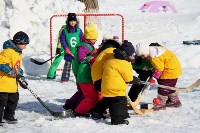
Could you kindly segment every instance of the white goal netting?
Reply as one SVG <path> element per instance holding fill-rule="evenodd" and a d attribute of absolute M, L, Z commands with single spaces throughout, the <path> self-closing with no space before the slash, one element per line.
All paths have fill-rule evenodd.
<path fill-rule="evenodd" d="M 96 26 L 98 30 L 99 36 L 97 42 L 95 43 L 95 47 L 99 47 L 97 46 L 102 42 L 103 36 L 104 34 L 108 32 L 112 34 L 113 36 L 117 36 L 119 37 L 119 41 L 122 42 L 124 34 L 124 19 L 122 15 L 118 14 L 77 14 L 77 17 L 79 26 L 82 30 L 84 32 L 85 25 L 91 20 L 93 21 Z M 50 22 L 50 56 L 56 55 L 55 54 L 56 48 L 58 40 L 59 31 L 64 24 L 65 26 L 66 17 L 67 19 L 67 14 L 65 15 L 55 15 L 51 17 Z M 58 67 L 62 69 L 64 62 L 63 64 L 64 60 L 60 65 L 60 66 Z"/>

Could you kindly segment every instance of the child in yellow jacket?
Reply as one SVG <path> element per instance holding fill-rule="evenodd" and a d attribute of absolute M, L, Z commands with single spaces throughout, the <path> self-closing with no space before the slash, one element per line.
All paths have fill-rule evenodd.
<path fill-rule="evenodd" d="M 136 53 L 138 56 L 142 56 L 144 58 L 149 58 L 154 69 L 154 74 L 153 72 L 152 76 L 149 81 L 149 83 L 150 81 L 153 85 L 155 82 L 156 79 L 159 84 L 168 86 L 175 87 L 178 79 L 181 74 L 182 76 L 182 70 L 181 65 L 176 55 L 167 49 L 163 47 L 158 45 L 159 46 L 150 46 L 146 44 L 140 44 L 142 43 L 136 45 Z M 157 111 L 158 110 L 164 109 L 167 107 L 179 107 L 182 105 L 179 99 L 178 94 L 175 90 L 172 90 L 164 88 L 159 87 L 158 90 L 158 98 L 160 101 L 160 103 L 154 106 L 153 109 Z"/>
<path fill-rule="evenodd" d="M 19 98 L 18 87 L 17 82 L 25 89 L 27 89 L 27 83 L 23 76 L 23 70 L 21 69 L 22 59 L 22 50 L 25 49 L 27 44 L 29 44 L 29 38 L 27 34 L 21 31 L 19 31 L 13 36 L 13 40 L 8 40 L 4 42 L 3 47 L 4 50 L 0 53 L 0 124 L 1 126 L 4 122 L 3 123 L 2 119 L 6 120 L 9 123 L 16 123 L 17 119 L 14 118 L 15 110 L 17 106 Z M 24 86 L 23 82 L 24 83 L 26 84 Z"/>
<path fill-rule="evenodd" d="M 133 77 L 132 68 L 130 61 L 130 59 L 135 51 L 134 50 L 132 43 L 122 44 L 122 50 L 120 49 L 115 49 L 113 50 L 114 54 L 114 57 L 106 60 L 105 61 L 103 65 L 102 72 L 103 72 L 102 76 L 101 89 L 101 93 L 103 97 L 102 101 L 98 103 L 94 109 L 92 116 L 93 119 L 100 119 L 106 109 L 109 108 L 111 119 L 111 123 L 112 125 L 125 124 L 129 124 L 128 120 L 124 120 L 127 118 L 127 104 L 126 91 L 128 87 L 127 83 L 133 81 Z M 126 59 L 122 59 L 119 55 L 118 57 L 118 52 L 123 53 L 126 55 Z M 124 49 L 125 53 L 122 51 Z M 123 47 L 123 46 L 127 46 L 128 47 Z"/>

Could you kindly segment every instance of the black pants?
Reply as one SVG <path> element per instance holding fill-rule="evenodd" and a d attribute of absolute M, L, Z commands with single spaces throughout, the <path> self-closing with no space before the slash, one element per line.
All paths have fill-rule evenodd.
<path fill-rule="evenodd" d="M 141 85 L 137 85 L 133 84 L 130 89 L 128 93 L 128 95 L 132 102 L 134 102 L 137 98 L 139 94 L 144 86 L 143 84 Z M 148 71 L 140 70 L 134 70 L 139 74 L 138 78 L 143 81 L 146 81 L 148 77 L 152 76 L 152 72 Z"/>
<path fill-rule="evenodd" d="M 128 112 L 127 111 L 127 100 L 126 96 L 119 96 L 115 97 L 103 97 L 103 99 L 95 106 L 94 111 L 101 115 L 103 115 L 103 114 L 107 108 L 109 108 L 111 119 L 111 124 L 119 124 L 123 123 L 123 122 L 127 117 Z"/>
<path fill-rule="evenodd" d="M 18 102 L 19 98 L 19 94 L 18 92 L 16 93 L 10 93 L 0 92 L 0 120 L 1 120 L 3 115 L 10 115 L 10 116 L 15 114 L 15 112 Z"/>

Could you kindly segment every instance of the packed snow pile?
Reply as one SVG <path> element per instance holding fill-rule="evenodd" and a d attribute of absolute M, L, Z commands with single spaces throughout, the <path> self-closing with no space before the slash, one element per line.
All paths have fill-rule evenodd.
<path fill-rule="evenodd" d="M 18 31 L 23 31 L 27 33 L 30 37 L 31 38 L 31 42 L 27 51 L 27 52 L 44 51 L 48 49 L 49 45 L 49 39 L 50 35 L 49 30 L 49 25 L 50 18 L 52 15 L 61 13 L 66 14 L 69 12 L 74 12 L 81 13 L 85 6 L 84 4 L 78 1 L 74 0 L 69 0 L 71 1 L 65 0 L 54 1 L 32 0 L 20 0 L 20 2 L 17 0 L 9 0 L 7 1 L 1 1 L 0 4 L 0 13 L 1 17 L 0 20 L 1 26 L 0 41 L 1 45 L 5 40 L 7 38 L 12 38 L 14 34 Z"/>

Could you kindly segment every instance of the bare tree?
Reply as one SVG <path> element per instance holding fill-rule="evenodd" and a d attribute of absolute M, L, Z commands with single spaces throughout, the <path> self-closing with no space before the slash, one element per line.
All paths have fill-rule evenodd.
<path fill-rule="evenodd" d="M 86 7 L 84 10 L 85 13 L 98 13 L 99 11 L 99 7 L 98 0 L 80 0 L 81 3 L 82 1 L 85 5 Z M 98 26 L 99 29 L 102 29 L 101 21 L 100 17 L 92 16 L 94 17 L 91 17 L 87 18 L 87 22 L 89 19 L 92 19 L 94 23 Z"/>
<path fill-rule="evenodd" d="M 80 0 L 80 2 L 83 2 L 85 4 L 86 8 L 85 7 L 84 12 L 89 13 L 99 12 L 99 9 L 98 0 Z"/>

